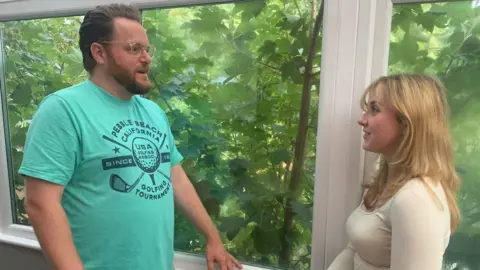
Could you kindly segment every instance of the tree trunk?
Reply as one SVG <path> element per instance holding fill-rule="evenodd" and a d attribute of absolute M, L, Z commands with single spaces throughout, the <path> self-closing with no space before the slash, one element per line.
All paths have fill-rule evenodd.
<path fill-rule="evenodd" d="M 317 42 L 323 20 L 324 1 L 322 1 L 317 15 L 315 21 L 313 29 L 311 32 L 311 41 L 304 74 L 304 75 L 299 122 L 295 144 L 294 158 L 292 172 L 284 207 L 284 221 L 282 233 L 280 236 L 281 247 L 279 258 L 280 265 L 285 267 L 288 266 L 291 259 L 292 251 L 293 220 L 294 216 L 292 205 L 293 200 L 300 184 L 304 163 L 304 158 L 309 118 L 309 110 L 311 98 L 312 76 L 312 68 L 316 50 Z"/>
<path fill-rule="evenodd" d="M 311 0 L 311 6 L 312 4 L 311 13 L 311 17 L 313 22 L 312 23 L 312 32 L 315 27 L 315 23 L 314 21 L 316 14 L 316 0 Z"/>

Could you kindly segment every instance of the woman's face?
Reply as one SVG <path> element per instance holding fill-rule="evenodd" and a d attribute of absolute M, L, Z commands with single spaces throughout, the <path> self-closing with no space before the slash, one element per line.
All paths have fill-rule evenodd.
<path fill-rule="evenodd" d="M 396 150 L 401 137 L 404 131 L 404 126 L 398 119 L 397 114 L 394 108 L 388 104 L 384 103 L 378 94 L 372 93 L 369 97 L 369 102 L 367 105 L 367 109 L 358 121 L 358 124 L 362 126 L 364 134 L 363 137 L 363 149 L 372 152 L 384 155 L 387 158 L 392 156 Z"/>

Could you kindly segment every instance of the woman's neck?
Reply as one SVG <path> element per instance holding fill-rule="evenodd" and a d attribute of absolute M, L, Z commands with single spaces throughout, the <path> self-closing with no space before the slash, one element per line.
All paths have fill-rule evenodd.
<path fill-rule="evenodd" d="M 385 159 L 387 166 L 387 182 L 394 181 L 396 180 L 401 173 L 401 170 L 398 164 L 395 164 L 391 161 L 392 159 L 385 158 Z"/>

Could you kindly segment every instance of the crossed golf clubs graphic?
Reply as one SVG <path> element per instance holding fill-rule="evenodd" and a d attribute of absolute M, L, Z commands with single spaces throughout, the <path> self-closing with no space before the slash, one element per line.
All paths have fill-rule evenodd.
<path fill-rule="evenodd" d="M 161 161 L 159 149 L 163 148 L 166 138 L 166 134 L 164 134 L 162 142 L 158 149 L 153 142 L 147 139 L 139 137 L 135 138 L 132 142 L 132 149 L 103 134 L 103 138 L 126 149 L 132 153 L 135 164 L 139 167 L 142 171 L 141 175 L 137 178 L 135 182 L 131 185 L 124 181 L 120 176 L 116 174 L 112 174 L 110 178 L 110 184 L 111 188 L 117 191 L 127 193 L 131 191 L 141 180 L 145 173 L 149 174 L 152 181 L 153 185 L 156 185 L 153 172 L 158 172 L 170 181 L 170 177 L 166 175 L 162 172 L 158 170 Z M 153 152 L 153 160 L 148 158 L 142 158 L 137 148 L 139 145 L 144 147 L 147 145 Z M 136 141 L 144 141 L 139 143 L 136 146 Z M 141 146 L 139 150 L 144 150 Z"/>

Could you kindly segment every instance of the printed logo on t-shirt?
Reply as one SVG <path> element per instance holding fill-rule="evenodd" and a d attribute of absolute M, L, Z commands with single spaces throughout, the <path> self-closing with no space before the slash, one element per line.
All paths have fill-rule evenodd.
<path fill-rule="evenodd" d="M 150 200 L 158 200 L 164 197 L 170 191 L 171 187 L 170 177 L 159 169 L 161 164 L 170 162 L 170 152 L 168 148 L 167 134 L 161 131 L 153 125 L 144 122 L 131 120 L 121 120 L 112 129 L 111 134 L 107 135 L 103 135 L 103 139 L 109 141 L 112 145 L 113 156 L 102 160 L 102 166 L 104 170 L 135 167 L 139 169 L 139 176 L 135 179 L 125 179 L 118 174 L 112 173 L 109 180 L 110 186 L 114 191 L 126 193 L 132 192 L 139 197 Z M 151 181 L 140 181 L 146 177 Z M 162 149 L 167 149 L 163 152 L 162 153 Z"/>

